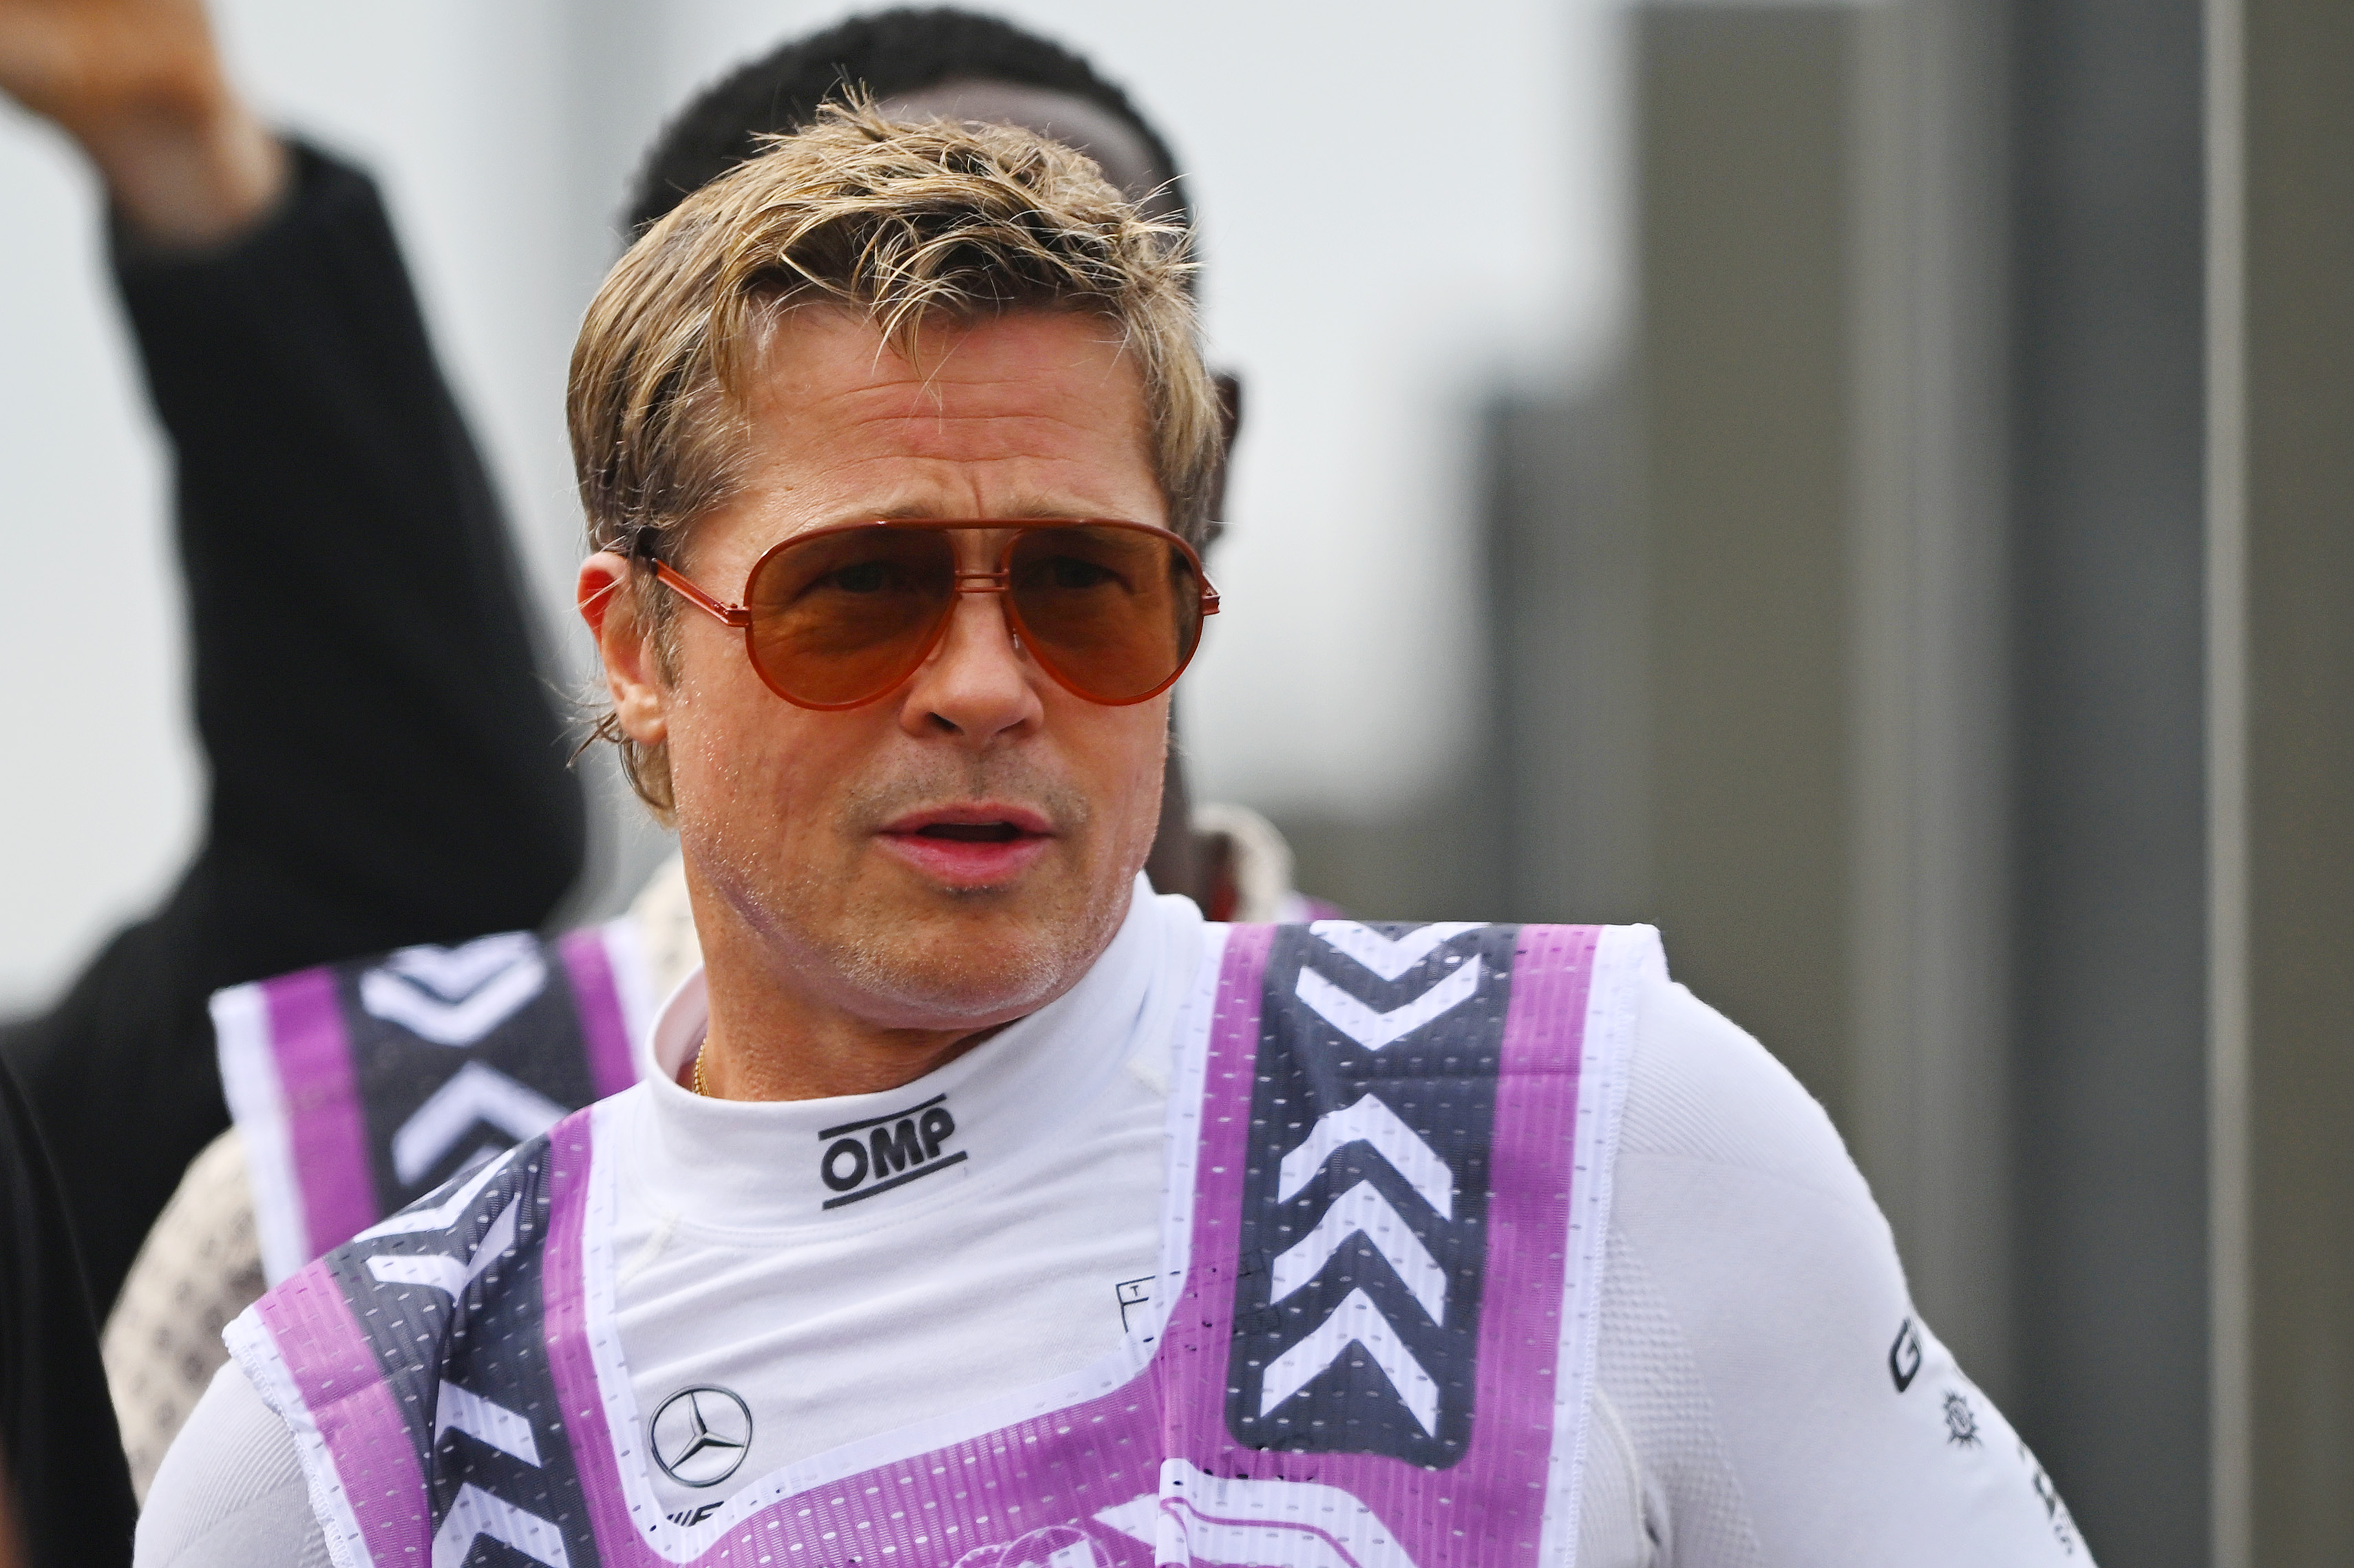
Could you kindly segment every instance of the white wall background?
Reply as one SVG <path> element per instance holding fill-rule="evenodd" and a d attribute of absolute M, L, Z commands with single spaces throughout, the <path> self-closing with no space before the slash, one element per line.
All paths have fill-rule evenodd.
<path fill-rule="evenodd" d="M 1472 708 L 1469 408 L 1496 379 L 1575 377 L 1606 348 L 1622 308 L 1621 80 L 1611 0 L 1197 1 L 1183 7 L 1094 0 L 1014 0 L 997 8 L 1085 51 L 1166 128 L 1189 174 L 1204 226 L 1214 356 L 1247 377 L 1249 409 L 1216 573 L 1228 604 L 1185 691 L 1185 722 L 1204 795 L 1369 814 L 1411 797 L 1440 774 Z M 636 154 L 669 109 L 728 64 L 853 8 L 799 0 L 411 0 L 398 7 L 224 0 L 217 14 L 238 76 L 273 116 L 370 164 L 385 184 L 444 356 L 503 483 L 549 614 L 577 661 L 586 653 L 564 609 L 578 530 L 560 428 L 560 378 L 578 313 L 612 254 L 610 221 Z M 0 771 L 0 1010 L 39 1003 L 108 930 L 167 888 L 194 841 L 203 777 L 187 724 L 164 459 L 146 412 L 102 268 L 95 190 L 69 146 L 0 104 L 0 549 L 10 568 L 0 636 L 16 657 Z"/>

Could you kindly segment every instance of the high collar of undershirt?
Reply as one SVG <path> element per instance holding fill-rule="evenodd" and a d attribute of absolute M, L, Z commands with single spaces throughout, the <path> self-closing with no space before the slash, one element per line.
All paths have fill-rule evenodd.
<path fill-rule="evenodd" d="M 889 1092 L 790 1101 L 737 1101 L 700 1097 L 676 1081 L 708 1031 L 708 1004 L 703 971 L 695 969 L 660 1011 L 652 1032 L 652 1073 L 642 1086 L 650 1106 L 632 1174 L 657 1207 L 697 1226 L 725 1230 L 768 1230 L 854 1224 L 947 1200 L 964 1183 L 1025 1161 L 1103 1093 L 1133 1058 L 1166 1049 L 1165 1036 L 1191 976 L 1188 956 L 1199 950 L 1202 921 L 1190 900 L 1155 895 L 1140 875 L 1128 914 L 1108 949 L 1068 992 L 932 1073 Z"/>

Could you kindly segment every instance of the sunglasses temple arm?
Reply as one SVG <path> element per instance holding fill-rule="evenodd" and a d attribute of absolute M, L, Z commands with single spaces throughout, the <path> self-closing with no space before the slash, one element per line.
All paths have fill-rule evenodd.
<path fill-rule="evenodd" d="M 716 599 L 663 562 L 657 561 L 653 563 L 656 577 L 689 603 L 728 627 L 740 630 L 750 625 L 752 617 L 749 609 L 726 604 Z"/>

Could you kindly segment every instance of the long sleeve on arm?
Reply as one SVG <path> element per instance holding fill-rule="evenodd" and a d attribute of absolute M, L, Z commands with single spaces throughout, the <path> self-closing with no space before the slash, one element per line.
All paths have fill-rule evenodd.
<path fill-rule="evenodd" d="M 1755 1041 L 1659 973 L 1648 985 L 1631 1069 L 1603 1291 L 1598 1381 L 1634 1448 L 1659 1568 L 2089 1568 L 2092 1559 L 2051 1481 L 1989 1400 L 1971 1383 L 1913 1309 L 1889 1228 L 1824 1111 Z"/>
<path fill-rule="evenodd" d="M 296 1444 L 284 1422 L 268 1408 L 234 1360 L 219 1369 L 193 1412 L 182 1437 L 166 1455 L 138 1522 L 135 1568 L 239 1568 L 263 1563 L 292 1568 L 326 1568 L 332 1559 L 309 1494 Z"/>
<path fill-rule="evenodd" d="M 119 279 L 156 408 L 177 456 L 178 539 L 187 589 L 198 728 L 211 772 L 205 838 L 195 862 L 160 912 L 116 936 L 54 1010 L 0 1036 L 36 1104 L 62 1173 L 98 1302 L 108 1302 L 187 1163 L 227 1125 L 206 1002 L 216 988 L 355 953 L 532 926 L 546 917 L 581 866 L 585 813 L 551 692 L 541 677 L 504 520 L 435 358 L 384 208 L 366 175 L 298 145 L 295 186 L 279 213 L 228 249 L 191 260 L 118 256 Z"/>

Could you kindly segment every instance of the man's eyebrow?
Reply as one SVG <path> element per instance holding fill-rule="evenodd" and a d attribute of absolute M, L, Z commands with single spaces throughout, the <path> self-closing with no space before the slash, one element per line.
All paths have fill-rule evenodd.
<path fill-rule="evenodd" d="M 922 503 L 910 503 L 896 505 L 847 509 L 832 521 L 836 522 L 890 521 L 979 520 L 970 511 Z M 1060 502 L 1040 501 L 1033 497 L 1019 497 L 1002 514 L 1008 523 L 1030 520 L 1074 521 L 1114 515 L 1102 507 Z"/>

